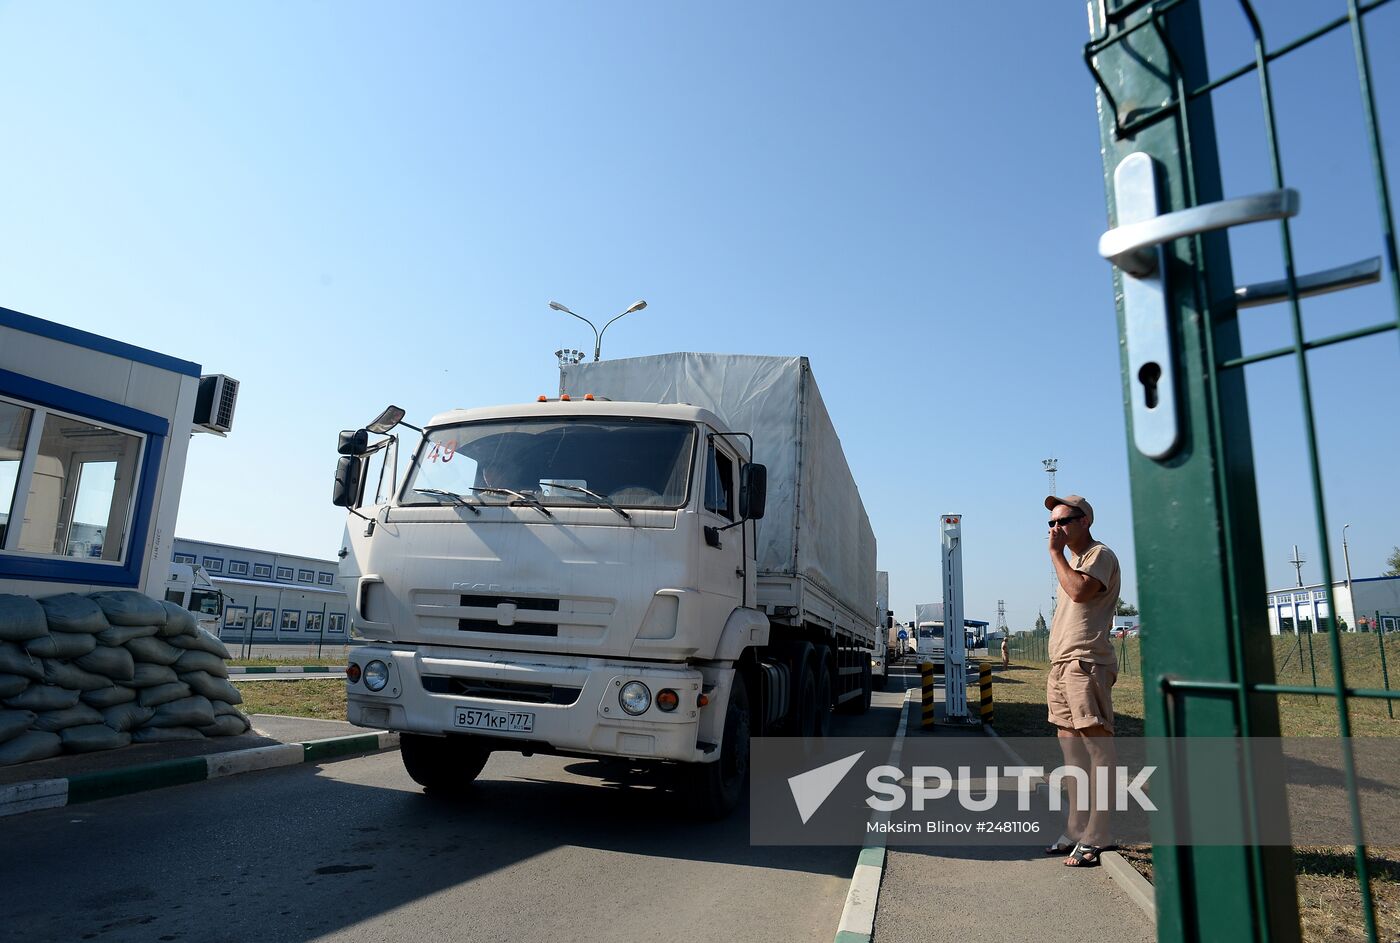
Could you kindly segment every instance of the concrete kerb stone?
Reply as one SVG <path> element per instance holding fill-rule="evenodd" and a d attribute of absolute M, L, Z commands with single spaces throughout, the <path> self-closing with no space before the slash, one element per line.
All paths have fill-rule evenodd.
<path fill-rule="evenodd" d="M 399 740 L 397 732 L 378 731 L 363 734 L 260 747 L 217 754 L 184 758 L 107 771 L 74 775 L 66 778 L 24 782 L 0 787 L 0 817 L 76 804 L 166 787 L 306 762 L 314 763 L 377 752 L 397 747 Z"/>
<path fill-rule="evenodd" d="M 860 852 L 833 943 L 869 943 L 872 939 L 879 894 L 886 858 L 886 840 L 884 832 L 873 832 Z M 901 719 L 888 761 L 889 765 L 898 765 L 907 731 L 909 706 L 917 689 L 908 689 L 901 705 Z M 871 818 L 872 822 L 888 821 L 889 812 L 875 812 Z"/>
<path fill-rule="evenodd" d="M 1156 922 L 1155 901 L 1155 891 L 1152 884 L 1135 869 L 1129 861 L 1116 851 L 1105 851 L 1101 856 L 1101 865 L 1117 887 L 1142 910 L 1155 927 Z M 994 739 L 1007 755 L 1018 765 L 1025 766 L 1025 762 L 989 725 L 983 728 L 986 735 Z M 1040 785 L 1045 784 L 1042 778 Z"/>

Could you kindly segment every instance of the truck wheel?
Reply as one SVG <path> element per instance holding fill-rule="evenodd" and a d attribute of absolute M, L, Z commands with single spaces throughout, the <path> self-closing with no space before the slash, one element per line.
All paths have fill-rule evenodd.
<path fill-rule="evenodd" d="M 814 667 L 814 658 L 808 657 L 802 660 L 796 685 L 791 715 L 787 724 L 789 735 L 809 739 L 815 735 L 818 711 L 817 706 L 817 679 Z"/>
<path fill-rule="evenodd" d="M 403 764 L 410 777 L 430 794 L 449 795 L 462 792 L 477 778 L 489 758 L 490 751 L 470 739 L 461 737 L 437 737 L 418 734 L 400 733 L 400 747 Z"/>
<path fill-rule="evenodd" d="M 820 652 L 816 674 L 816 696 L 815 700 L 816 714 L 812 736 L 825 738 L 831 735 L 831 730 L 833 707 L 833 698 L 831 664 L 831 657 L 829 651 L 823 648 Z"/>
<path fill-rule="evenodd" d="M 719 758 L 713 762 L 694 765 L 687 775 L 691 811 L 699 818 L 710 820 L 722 818 L 730 813 L 742 799 L 747 783 L 749 772 L 751 721 L 747 688 L 743 676 L 736 672 L 730 692 Z"/>

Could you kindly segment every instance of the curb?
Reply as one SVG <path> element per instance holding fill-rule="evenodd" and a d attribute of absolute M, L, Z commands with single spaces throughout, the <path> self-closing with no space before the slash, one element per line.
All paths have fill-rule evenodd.
<path fill-rule="evenodd" d="M 879 894 L 886 858 L 886 833 L 876 832 L 861 849 L 834 939 L 834 943 L 869 943 L 872 939 Z M 898 765 L 908 725 L 909 706 L 913 689 L 907 689 L 901 707 L 901 718 L 888 761 L 889 765 Z M 888 820 L 889 812 L 877 812 L 871 816 L 871 821 Z"/>
<path fill-rule="evenodd" d="M 1101 864 L 1110 878 L 1120 886 L 1130 899 L 1140 907 L 1154 926 L 1156 925 L 1155 892 L 1153 885 L 1126 860 L 1119 852 L 1109 850 L 1101 855 Z"/>
<path fill-rule="evenodd" d="M 1155 893 L 1153 885 L 1144 877 L 1118 852 L 1110 850 L 1101 854 L 1101 865 L 1112 881 L 1126 896 L 1142 910 L 1154 927 L 1156 926 Z M 1006 754 L 1018 765 L 1025 766 L 1025 763 L 995 730 L 987 725 L 984 729 L 985 734 L 994 739 Z"/>
<path fill-rule="evenodd" d="M 0 817 L 76 804 L 277 767 L 309 762 L 320 762 L 396 748 L 400 740 L 396 732 L 378 731 L 369 733 L 252 748 L 210 755 L 164 761 L 97 773 L 76 774 L 67 778 L 42 780 L 0 786 Z"/>
<path fill-rule="evenodd" d="M 227 668 L 229 675 L 304 674 L 323 674 L 337 673 L 343 676 L 345 670 L 339 667 L 323 666 L 231 666 Z"/>

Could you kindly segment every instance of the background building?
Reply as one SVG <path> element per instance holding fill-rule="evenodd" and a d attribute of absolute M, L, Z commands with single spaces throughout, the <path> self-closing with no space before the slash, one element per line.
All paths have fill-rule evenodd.
<path fill-rule="evenodd" d="M 215 618 L 211 627 L 227 644 L 252 643 L 262 645 L 273 643 L 317 644 L 318 640 L 343 646 L 349 635 L 347 598 L 337 581 L 337 565 L 334 561 L 177 537 L 174 543 L 165 590 L 168 599 Z M 193 586 L 189 578 L 189 568 L 195 568 Z"/>
<path fill-rule="evenodd" d="M 1354 631 L 1372 627 L 1379 612 L 1380 628 L 1384 631 L 1400 631 L 1400 577 L 1376 577 L 1352 580 L 1350 590 L 1345 580 L 1333 583 L 1333 593 L 1340 618 L 1345 621 L 1347 630 Z M 1274 635 L 1326 630 L 1322 623 L 1329 615 L 1324 584 L 1320 584 L 1270 591 L 1267 596 L 1270 631 Z"/>

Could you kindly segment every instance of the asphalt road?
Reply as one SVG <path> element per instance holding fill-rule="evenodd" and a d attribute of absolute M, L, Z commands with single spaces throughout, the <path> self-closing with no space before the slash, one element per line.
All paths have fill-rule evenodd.
<path fill-rule="evenodd" d="M 449 801 L 426 797 L 405 775 L 396 752 L 322 765 L 300 765 L 26 815 L 5 821 L 0 849 L 0 887 L 5 903 L 0 939 L 6 941 L 262 941 L 552 941 L 564 938 L 635 941 L 660 939 L 831 940 L 835 931 L 859 849 L 847 847 L 798 849 L 749 846 L 747 807 L 717 825 L 688 821 L 654 777 L 594 761 L 495 754 L 469 800 Z M 868 715 L 837 718 L 836 735 L 863 736 L 893 734 L 906 675 L 896 668 Z"/>

